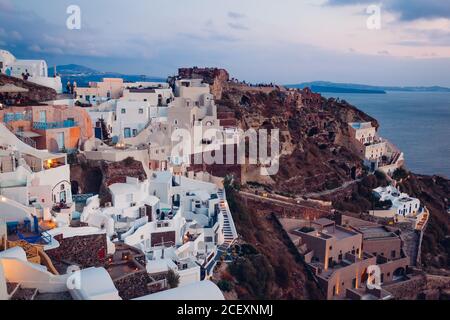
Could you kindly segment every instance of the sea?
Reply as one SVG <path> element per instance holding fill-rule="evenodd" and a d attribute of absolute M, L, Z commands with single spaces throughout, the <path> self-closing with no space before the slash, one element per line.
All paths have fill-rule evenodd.
<path fill-rule="evenodd" d="M 450 93 L 446 92 L 396 92 L 390 91 L 386 94 L 322 93 L 324 97 L 338 97 L 350 103 L 379 121 L 380 127 L 379 134 L 393 143 L 404 152 L 407 168 L 415 173 L 429 175 L 437 174 L 450 178 Z"/>

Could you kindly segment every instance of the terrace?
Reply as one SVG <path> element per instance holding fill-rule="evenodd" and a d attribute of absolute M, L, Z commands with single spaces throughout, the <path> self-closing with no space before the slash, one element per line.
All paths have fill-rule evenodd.
<path fill-rule="evenodd" d="M 345 268 L 357 263 L 373 258 L 374 256 L 365 252 L 363 252 L 360 257 L 357 255 L 350 253 L 346 253 L 343 259 L 337 262 L 335 261 L 329 265 L 327 270 L 324 269 L 324 263 L 314 262 L 310 263 L 311 266 L 317 270 L 317 274 L 324 279 L 328 280 L 337 270 Z"/>
<path fill-rule="evenodd" d="M 116 252 L 107 259 L 107 264 L 106 269 L 110 275 L 113 280 L 115 280 L 133 273 L 147 270 L 145 269 L 145 255 L 139 250 L 121 243 L 116 243 Z"/>

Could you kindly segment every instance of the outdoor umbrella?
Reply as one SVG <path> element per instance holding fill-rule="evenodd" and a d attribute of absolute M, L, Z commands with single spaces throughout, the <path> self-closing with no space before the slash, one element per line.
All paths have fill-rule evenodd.
<path fill-rule="evenodd" d="M 0 93 L 24 93 L 29 91 L 29 90 L 25 88 L 19 87 L 13 84 L 6 84 L 2 86 L 0 86 Z"/>

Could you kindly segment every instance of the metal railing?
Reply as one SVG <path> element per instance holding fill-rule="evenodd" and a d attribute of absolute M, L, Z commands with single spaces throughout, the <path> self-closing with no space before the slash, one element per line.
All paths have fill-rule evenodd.
<path fill-rule="evenodd" d="M 25 112 L 26 113 L 21 112 L 19 113 L 6 113 L 4 116 L 4 122 L 7 123 L 17 121 L 22 121 L 20 120 L 26 121 L 30 121 L 32 120 L 32 116 L 31 113 Z"/>
<path fill-rule="evenodd" d="M 71 120 L 64 120 L 66 121 L 56 122 L 33 122 L 33 128 L 37 130 L 43 130 L 54 129 L 67 128 L 74 127 L 78 124 L 75 121 Z"/>

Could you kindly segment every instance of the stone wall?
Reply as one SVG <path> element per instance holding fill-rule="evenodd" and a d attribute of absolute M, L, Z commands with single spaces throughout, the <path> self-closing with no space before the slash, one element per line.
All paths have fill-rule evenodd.
<path fill-rule="evenodd" d="M 281 203 L 273 202 L 267 199 L 259 199 L 248 197 L 243 197 L 242 194 L 240 196 L 244 202 L 247 207 L 255 208 L 255 209 L 272 213 L 276 213 L 278 218 L 291 218 L 316 219 L 329 216 L 331 211 L 330 208 L 325 207 L 323 208 L 316 208 L 312 206 L 310 207 L 294 204 Z"/>
<path fill-rule="evenodd" d="M 118 289 L 120 297 L 125 300 L 128 300 L 143 296 L 150 294 L 150 290 L 148 288 L 148 284 L 151 283 L 151 279 L 147 272 L 148 271 L 144 271 L 136 272 L 115 280 L 114 283 L 115 287 Z"/>
<path fill-rule="evenodd" d="M 448 296 L 450 289 L 450 277 L 427 275 L 417 275 L 406 281 L 383 286 L 383 288 L 393 294 L 394 298 L 400 300 L 416 300 L 418 299 L 435 300 L 441 299 L 442 296 Z"/>
<path fill-rule="evenodd" d="M 101 234 L 95 235 L 80 236 L 63 239 L 61 235 L 54 237 L 61 244 L 58 248 L 46 251 L 47 255 L 53 260 L 76 264 L 80 266 L 80 268 L 97 267 L 103 267 L 106 262 L 107 245 L 106 234 Z"/>

